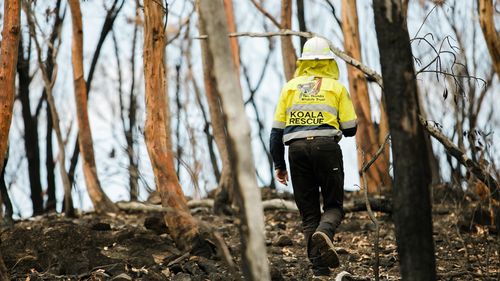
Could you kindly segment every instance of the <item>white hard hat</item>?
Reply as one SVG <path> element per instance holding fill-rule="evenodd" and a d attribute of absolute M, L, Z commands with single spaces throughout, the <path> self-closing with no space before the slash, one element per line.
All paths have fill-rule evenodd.
<path fill-rule="evenodd" d="M 319 37 L 313 37 L 305 42 L 303 49 L 302 54 L 299 60 L 317 60 L 330 59 L 334 59 L 334 56 L 329 47 L 327 40 Z"/>

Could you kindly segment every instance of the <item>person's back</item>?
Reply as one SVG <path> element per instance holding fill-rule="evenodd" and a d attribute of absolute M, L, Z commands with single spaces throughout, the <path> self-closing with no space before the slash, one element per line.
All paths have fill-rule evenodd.
<path fill-rule="evenodd" d="M 340 138 L 343 130 L 347 137 L 354 134 L 345 130 L 356 128 L 356 116 L 346 89 L 338 80 L 338 68 L 336 62 L 332 59 L 326 60 L 307 60 L 299 61 L 295 77 L 284 86 L 282 92 L 276 113 L 273 128 L 280 128 L 284 129 L 284 134 L 283 141 L 286 143 L 294 139 L 317 136 L 331 136 Z"/>
<path fill-rule="evenodd" d="M 297 69 L 293 78 L 283 87 L 275 114 L 270 140 L 270 145 L 278 181 L 284 184 L 289 180 L 284 157 L 284 144 L 289 145 L 289 161 L 295 200 L 301 215 L 308 256 L 312 264 L 315 275 L 329 276 L 329 267 L 337 267 L 340 263 L 333 247 L 332 242 L 335 231 L 343 216 L 343 186 L 344 178 L 342 154 L 338 141 L 344 136 L 353 136 L 356 132 L 356 115 L 347 90 L 338 80 L 339 76 L 338 67 L 325 39 L 315 37 L 306 42 L 302 56 L 297 63 Z M 321 214 L 319 198 L 320 188 L 323 199 L 323 214 Z"/>

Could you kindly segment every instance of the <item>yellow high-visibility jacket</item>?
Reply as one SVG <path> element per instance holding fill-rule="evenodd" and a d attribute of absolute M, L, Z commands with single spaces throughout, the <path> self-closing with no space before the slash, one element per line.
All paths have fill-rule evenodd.
<path fill-rule="evenodd" d="M 273 160 L 276 169 L 286 169 L 284 157 L 284 145 L 295 139 L 299 139 L 320 136 L 332 136 L 338 141 L 343 136 L 354 136 L 357 128 L 357 119 L 351 99 L 345 87 L 338 80 L 339 72 L 336 60 L 305 60 L 297 62 L 297 68 L 293 79 L 286 83 L 282 90 L 275 113 L 270 138 L 270 150 Z"/>
<path fill-rule="evenodd" d="M 297 68 L 293 79 L 284 85 L 279 100 L 274 116 L 273 129 L 283 129 L 283 133 L 282 140 L 285 144 L 292 140 L 317 136 L 329 136 L 341 138 L 343 131 L 356 128 L 357 120 L 355 111 L 347 89 L 338 81 L 339 73 L 337 63 L 332 59 L 328 60 L 305 60 L 297 62 Z"/>

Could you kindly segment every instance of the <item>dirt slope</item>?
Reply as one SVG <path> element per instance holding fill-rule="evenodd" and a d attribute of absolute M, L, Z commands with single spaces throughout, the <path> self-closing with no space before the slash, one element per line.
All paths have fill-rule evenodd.
<path fill-rule="evenodd" d="M 213 280 L 233 280 L 224 261 L 219 258 L 208 259 L 180 252 L 173 243 L 158 214 L 124 213 L 114 216 L 99 216 L 88 212 L 77 219 L 69 219 L 55 214 L 17 222 L 11 229 L 2 229 L 0 248 L 13 279 L 20 280 Z M 500 269 L 498 236 L 489 233 L 487 227 L 472 225 L 472 231 L 460 220 L 462 207 L 448 202 L 434 205 L 434 237 L 436 245 L 437 270 L 441 280 L 500 280 Z M 309 280 L 312 275 L 305 254 L 305 246 L 302 239 L 299 214 L 287 211 L 266 211 L 266 229 L 268 253 L 271 264 L 273 280 Z M 334 241 L 340 255 L 342 265 L 332 276 L 344 270 L 360 277 L 373 277 L 374 252 L 372 243 L 374 238 L 373 227 L 366 212 L 348 213 Z M 380 267 L 382 280 L 399 280 L 398 263 L 393 227 L 389 214 L 377 214 L 381 224 Z M 212 215 L 209 209 L 199 208 L 193 210 L 197 218 L 212 225 L 222 234 L 237 264 L 240 262 L 239 239 L 237 226 L 238 220 L 228 216 L 220 217 Z"/>

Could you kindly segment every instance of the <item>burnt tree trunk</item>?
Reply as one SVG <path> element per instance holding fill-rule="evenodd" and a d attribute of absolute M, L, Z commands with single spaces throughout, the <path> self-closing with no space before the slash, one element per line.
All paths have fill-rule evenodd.
<path fill-rule="evenodd" d="M 386 104 L 391 134 L 394 163 L 393 213 L 400 265 L 401 276 L 403 280 L 436 280 L 434 249 L 432 234 L 432 225 L 430 191 L 430 171 L 428 165 L 428 156 L 425 140 L 424 130 L 418 119 L 420 113 L 415 74 L 408 32 L 404 18 L 403 4 L 401 0 L 375 0 L 373 3 L 376 29 L 380 55 Z"/>
<path fill-rule="evenodd" d="M 70 217 L 74 216 L 74 210 L 71 193 L 71 185 L 68 174 L 65 167 L 65 149 L 61 131 L 59 123 L 59 117 L 52 94 L 52 88 L 53 83 L 48 81 L 48 75 L 44 80 L 47 97 L 48 110 L 51 111 L 47 122 L 51 121 L 52 125 L 51 126 L 55 133 L 57 138 L 58 148 L 59 148 L 58 155 L 59 168 L 61 179 L 63 184 L 64 196 L 64 201 L 63 208 L 66 215 Z M 54 199 L 53 206 L 55 209 L 55 194 L 53 199 Z M 46 153 L 49 157 L 52 153 L 51 151 Z M 39 63 L 41 66 L 41 59 L 39 59 Z M 47 159 L 47 161 L 52 161 L 52 157 L 51 159 Z M 52 150 L 51 146 L 49 150 Z"/>
<path fill-rule="evenodd" d="M 84 78 L 83 61 L 83 38 L 82 19 L 81 15 L 80 4 L 78 0 L 69 0 L 70 11 L 71 9 L 73 34 L 72 43 L 72 61 L 76 108 L 79 131 L 78 136 L 79 145 L 83 162 L 83 171 L 88 193 L 97 213 L 114 212 L 119 211 L 116 207 L 103 191 L 98 178 L 94 154 L 91 130 L 88 117 L 87 102 L 87 91 Z"/>
<path fill-rule="evenodd" d="M 127 144 L 127 154 L 129 161 L 128 169 L 129 173 L 130 199 L 132 201 L 137 200 L 139 195 L 139 175 L 138 162 L 134 146 L 135 132 L 136 123 L 137 101 L 135 90 L 136 61 L 135 57 L 137 41 L 138 27 L 139 29 L 137 22 L 134 26 L 134 30 L 132 40 L 132 48 L 130 60 L 131 68 L 131 81 L 129 98 L 128 119 L 129 122 L 128 127 L 125 131 L 125 136 Z M 136 18 L 139 18 L 140 7 L 138 1 L 136 1 Z"/>
<path fill-rule="evenodd" d="M 12 221 L 13 211 L 13 207 L 7 190 L 7 186 L 5 180 L 5 168 L 7 164 L 8 160 L 8 152 L 5 158 L 3 168 L 0 173 L 0 199 L 1 197 L 0 204 L 0 214 L 3 209 L 1 204 L 5 205 L 5 214 L 3 215 L 3 219 L 8 222 L 14 222 Z M 1 218 L 0 216 L 0 224 L 1 222 L 2 216 Z"/>
<path fill-rule="evenodd" d="M 227 139 L 226 139 L 231 167 L 234 171 L 235 189 L 235 198 L 240 209 L 241 224 L 240 228 L 244 276 L 249 280 L 270 280 L 269 267 L 266 253 L 262 205 L 260 192 L 257 185 L 250 138 L 250 125 L 245 112 L 243 98 L 238 76 L 234 68 L 234 63 L 227 54 L 230 53 L 227 20 L 224 16 L 223 0 L 200 0 L 199 5 L 200 17 L 205 26 L 208 37 L 207 41 L 208 51 L 213 59 L 213 72 L 217 82 L 216 86 L 219 93 L 227 130 Z"/>
<path fill-rule="evenodd" d="M 201 47 L 205 92 L 209 109 L 211 123 L 214 137 L 222 163 L 221 175 L 215 197 L 214 208 L 214 213 L 220 214 L 229 209 L 234 197 L 234 180 L 233 173 L 231 166 L 226 138 L 227 132 L 223 117 L 223 113 L 221 105 L 220 96 L 217 87 L 217 82 L 213 70 L 213 58 L 206 40 L 200 41 Z M 199 19 L 199 30 L 202 35 L 207 34 L 206 24 L 201 16 Z"/>
<path fill-rule="evenodd" d="M 127 145 L 125 149 L 128 159 L 129 184 L 130 192 L 129 190 L 130 201 L 138 201 L 138 172 L 134 146 L 134 132 L 136 116 L 135 114 L 136 110 L 135 89 L 135 76 L 136 72 L 135 61 L 135 55 L 138 24 L 135 24 L 132 40 L 132 49 L 130 63 L 131 61 L 131 87 L 129 97 L 128 117 L 127 118 L 124 100 L 125 93 L 123 90 L 123 80 L 121 67 L 119 44 L 114 31 L 112 31 L 112 35 L 115 57 L 117 65 L 118 79 L 118 89 L 120 112 L 120 117 L 126 142 Z"/>
<path fill-rule="evenodd" d="M 50 78 L 49 77 L 45 69 L 41 69 L 44 77 L 44 83 L 48 109 L 48 115 L 47 122 L 51 122 L 51 130 L 53 129 L 56 135 L 58 146 L 58 158 L 60 175 L 63 184 L 64 196 L 63 210 L 68 217 L 75 216 L 71 192 L 71 184 L 65 166 L 65 149 L 59 122 L 59 117 L 52 94 L 52 87 L 55 81 Z M 49 194 L 49 199 L 47 208 L 55 208 L 56 203 L 55 192 L 55 186 L 53 195 Z M 51 157 L 45 161 L 53 163 L 47 163 L 53 170 L 54 166 L 52 156 L 52 146 L 49 148 L 47 144 L 47 157 Z M 49 138 L 53 137 L 50 130 L 47 133 Z M 48 175 L 48 180 L 53 180 L 53 175 Z M 39 56 L 41 55 L 40 47 L 37 46 Z M 41 67 L 42 61 L 39 57 L 38 62 Z M 52 141 L 46 140 L 51 145 Z"/>
<path fill-rule="evenodd" d="M 358 69 L 351 65 L 347 65 L 349 85 L 351 95 L 356 111 L 358 118 L 358 130 L 356 134 L 358 165 L 360 171 L 364 163 L 364 159 L 368 159 L 374 156 L 380 145 L 379 138 L 375 129 L 371 116 L 371 108 L 367 82 L 363 73 Z M 342 28 L 344 40 L 344 47 L 347 54 L 358 61 L 362 61 L 361 56 L 361 45 L 358 22 L 357 5 L 356 0 L 342 0 Z M 379 191 L 382 186 L 388 187 L 391 183 L 391 179 L 389 173 L 389 160 L 384 153 L 380 156 L 366 173 L 368 191 L 373 193 Z M 379 128 L 388 128 L 387 124 L 381 124 Z M 381 118 L 381 122 L 387 123 L 387 118 Z M 386 114 L 381 106 L 381 116 Z M 384 134 L 389 133 L 385 130 Z M 389 145 L 387 144 L 387 151 Z"/>
<path fill-rule="evenodd" d="M 45 207 L 45 211 L 49 211 L 56 210 L 57 199 L 56 198 L 55 173 L 55 168 L 53 151 L 53 147 L 52 130 L 53 130 L 52 123 L 53 122 L 51 114 L 50 107 L 47 102 L 46 115 L 47 115 L 46 134 L 46 156 L 45 163 L 47 178 L 47 199 Z"/>
<path fill-rule="evenodd" d="M 153 0 L 144 0 L 144 7 L 144 67 L 146 107 L 145 139 L 155 178 L 156 187 L 161 196 L 162 206 L 169 209 L 164 218 L 173 239 L 179 248 L 184 249 L 189 248 L 192 242 L 199 234 L 199 228 L 197 222 L 190 212 L 175 171 L 173 153 L 170 148 L 170 130 L 167 126 L 170 118 L 168 108 L 167 90 L 165 76 L 165 52 L 166 44 L 164 19 L 166 9 L 161 2 Z"/>
<path fill-rule="evenodd" d="M 47 60 L 47 64 L 42 61 L 42 50 L 37 38 L 33 11 L 29 3 L 25 2 L 23 6 L 28 21 L 28 25 L 30 29 L 30 35 L 35 44 L 37 54 L 38 66 L 41 71 L 44 84 L 44 90 L 48 107 L 50 111 L 50 118 L 46 121 L 51 121 L 53 129 L 56 134 L 59 151 L 58 152 L 59 169 L 64 191 L 64 202 L 63 207 L 65 214 L 69 217 L 74 216 L 74 211 L 71 193 L 71 186 L 65 166 L 65 148 L 59 123 L 59 119 L 52 93 L 52 89 L 55 83 L 57 71 L 55 68 L 55 59 L 54 55 L 56 52 L 49 47 L 48 53 L 46 54 L 51 55 Z M 51 38 L 52 42 L 56 42 L 54 38 Z M 50 77 L 47 69 L 49 69 L 51 74 Z M 57 36 L 54 33 L 50 36 Z M 47 159 L 47 161 L 52 161 L 52 159 Z M 54 205 L 55 203 L 55 196 L 54 198 Z"/>
<path fill-rule="evenodd" d="M 43 213 L 43 202 L 41 181 L 40 172 L 40 152 L 38 140 L 38 116 L 31 114 L 30 95 L 30 91 L 29 87 L 31 82 L 29 63 L 30 64 L 31 43 L 28 44 L 27 57 L 25 57 L 24 52 L 23 40 L 20 37 L 17 68 L 19 85 L 18 89 L 19 97 L 22 107 L 22 114 L 24 126 L 24 144 L 28 166 L 28 172 L 30 184 L 32 205 L 33 205 L 33 215 L 35 216 Z"/>
<path fill-rule="evenodd" d="M 296 0 L 297 10 L 297 17 L 299 25 L 299 31 L 306 32 L 307 32 L 306 22 L 305 19 L 305 15 L 304 0 Z M 304 37 L 300 37 L 301 46 L 300 48 L 300 52 L 302 52 L 303 47 L 308 38 Z"/>
<path fill-rule="evenodd" d="M 180 134 L 181 124 L 182 120 L 181 119 L 181 115 L 183 110 L 183 106 L 181 102 L 180 94 L 181 86 L 180 80 L 181 72 L 180 73 L 181 67 L 181 62 L 178 62 L 175 66 L 175 90 L 174 94 L 175 100 L 175 105 L 177 117 L 177 121 L 175 127 L 176 151 L 175 160 L 176 158 L 176 174 L 178 178 L 179 178 L 182 159 L 184 151 L 184 143 L 181 143 Z M 187 129 L 183 128 L 183 131 Z"/>
<path fill-rule="evenodd" d="M 55 171 L 55 167 L 53 151 L 53 140 L 52 136 L 53 130 L 53 122 L 50 107 L 48 103 L 47 92 L 45 87 L 41 96 L 45 97 L 46 105 L 46 111 L 47 120 L 46 125 L 46 157 L 45 161 L 47 184 L 47 199 L 45 207 L 45 211 L 49 211 L 56 210 L 57 199 L 56 198 Z M 55 61 L 54 53 L 57 52 L 54 47 L 57 40 L 60 40 L 61 30 L 65 15 L 65 11 L 62 16 L 60 14 L 61 0 L 57 0 L 54 10 L 55 20 L 50 34 L 49 45 L 46 52 L 46 63 L 45 61 L 47 77 L 52 77 L 54 71 Z"/>

